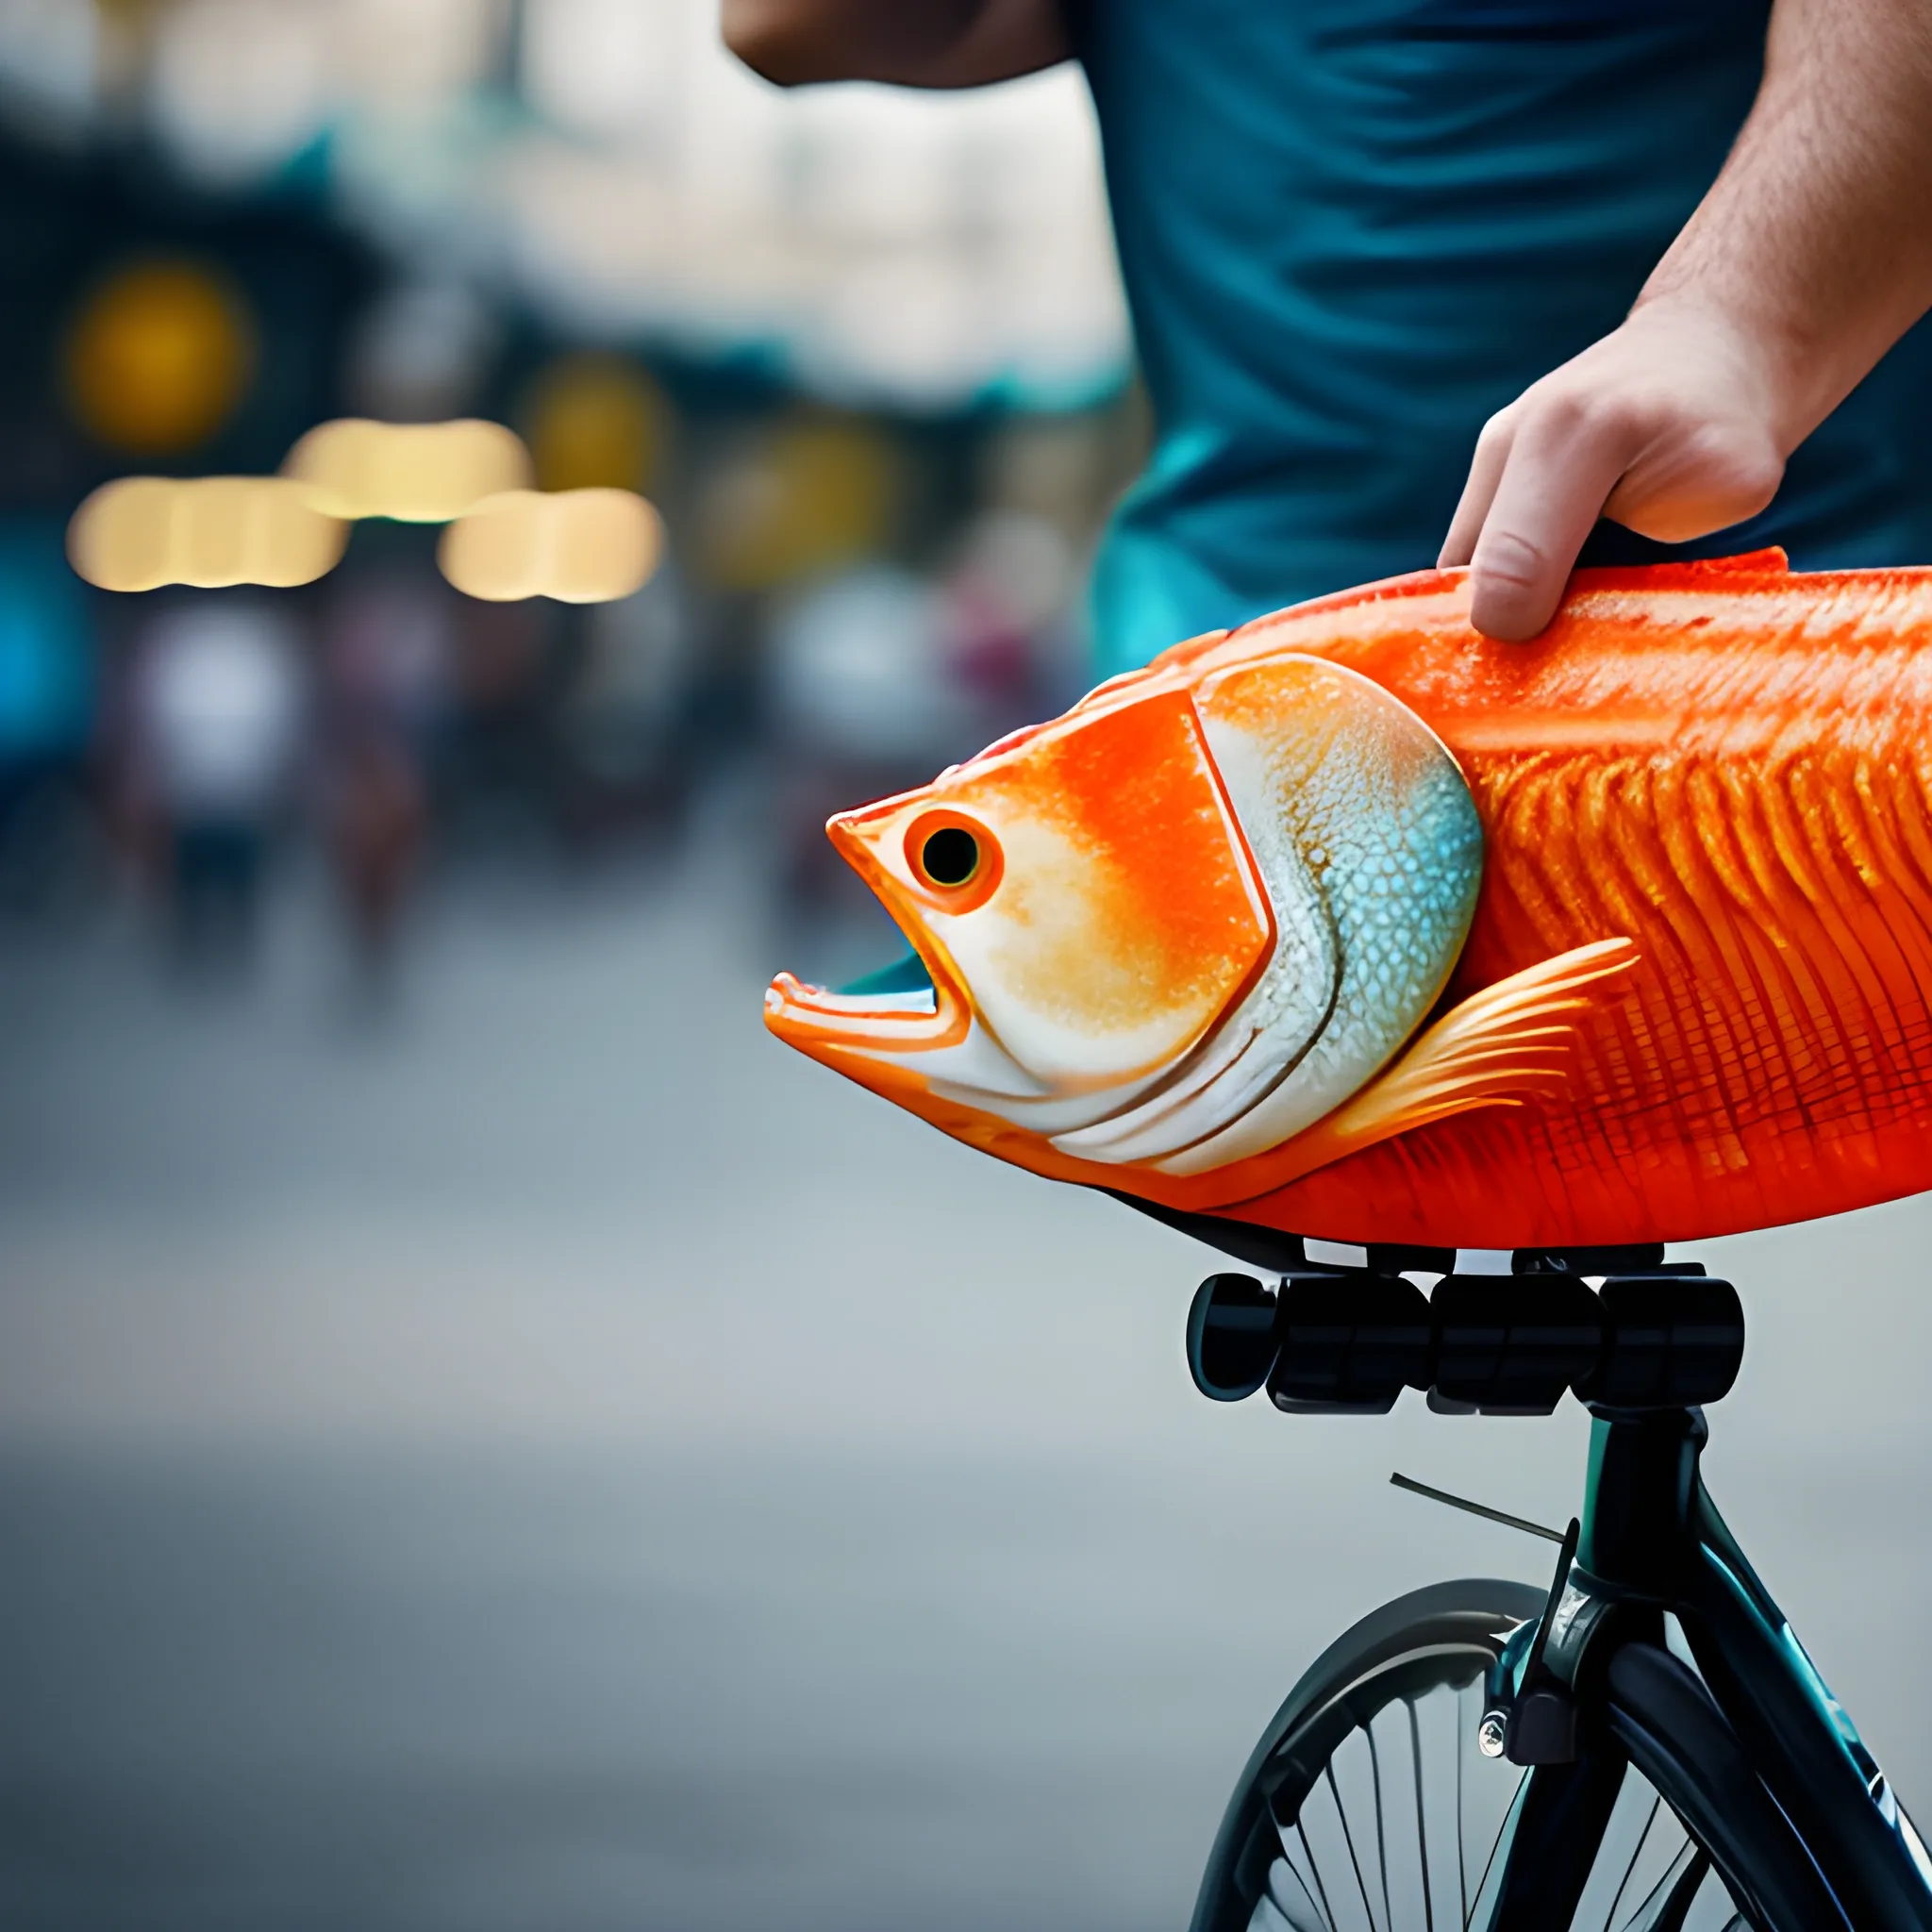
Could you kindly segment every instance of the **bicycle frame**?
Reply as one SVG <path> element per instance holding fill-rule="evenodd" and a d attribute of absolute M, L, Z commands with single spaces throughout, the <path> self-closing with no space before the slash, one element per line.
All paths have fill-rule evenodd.
<path fill-rule="evenodd" d="M 1583 1514 L 1572 1528 L 1544 1612 L 1512 1634 L 1491 1676 L 1480 1748 L 1529 1767 L 1483 1932 L 1540 1932 L 1567 1920 L 1599 1850 L 1628 1762 L 1652 1773 L 1752 1921 L 1786 1932 L 1932 1932 L 1932 1858 L 1857 1732 L 1703 1487 L 1699 1457 L 1708 1435 L 1703 1407 L 1729 1391 L 1742 1359 L 1745 1318 L 1736 1289 L 1688 1261 L 1665 1265 L 1663 1246 L 1517 1253 L 1508 1276 L 1456 1274 L 1453 1251 L 1368 1246 L 1362 1266 L 1308 1261 L 1301 1241 L 1196 1216 L 1159 1217 L 1282 1274 L 1276 1291 L 1242 1274 L 1204 1281 L 1188 1318 L 1188 1361 L 1197 1387 L 1214 1401 L 1238 1401 L 1264 1388 L 1287 1413 L 1386 1413 L 1404 1388 L 1427 1390 L 1432 1406 L 1493 1414 L 1546 1413 L 1570 1391 L 1594 1417 Z M 1441 1277 L 1426 1301 L 1410 1274 Z"/>
<path fill-rule="evenodd" d="M 1664 1614 L 1674 1616 L 1704 1682 L 1799 1841 L 1857 1932 L 1932 1932 L 1932 1859 L 1843 1709 L 1827 1689 L 1787 1619 L 1756 1574 L 1703 1486 L 1698 1460 L 1708 1432 L 1701 1409 L 1622 1411 L 1595 1407 L 1584 1517 L 1575 1557 L 1541 1624 L 1517 1633 L 1499 1668 L 1496 1689 L 1504 1700 L 1523 1697 L 1530 1670 L 1570 1690 L 1574 1708 L 1597 1705 L 1609 1658 L 1622 1641 L 1662 1638 Z M 1589 1740 L 1566 1761 L 1537 1761 L 1537 1744 L 1528 1739 L 1518 1761 L 1533 1762 L 1521 1803 L 1539 1818 L 1539 1828 L 1517 1833 L 1489 1932 L 1528 1925 L 1550 1862 L 1591 1858 L 1608 1814 L 1604 1775 L 1592 1774 Z"/>

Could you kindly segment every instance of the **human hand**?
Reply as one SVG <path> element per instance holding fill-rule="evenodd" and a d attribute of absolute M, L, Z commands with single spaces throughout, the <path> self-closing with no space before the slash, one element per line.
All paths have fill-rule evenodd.
<path fill-rule="evenodd" d="M 1439 563 L 1472 565 L 1472 623 L 1498 640 L 1524 641 L 1543 630 L 1556 611 L 1578 552 L 1600 515 L 1660 541 L 1680 542 L 1744 520 L 1769 505 L 1781 480 L 1786 458 L 1809 424 L 1796 425 L 1772 355 L 1728 319 L 1705 305 L 1662 298 L 1638 307 L 1619 328 L 1539 381 L 1486 424 Z"/>

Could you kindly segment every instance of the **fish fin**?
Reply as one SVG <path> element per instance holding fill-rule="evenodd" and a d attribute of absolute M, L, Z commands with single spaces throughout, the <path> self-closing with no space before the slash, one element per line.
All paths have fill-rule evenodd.
<path fill-rule="evenodd" d="M 1296 1174 L 1311 1171 L 1380 1141 L 1482 1107 L 1523 1105 L 1524 1097 L 1560 1086 L 1575 1027 L 1564 1016 L 1591 1004 L 1586 988 L 1634 969 L 1641 956 L 1629 938 L 1614 938 L 1576 947 L 1475 991 L 1421 1034 L 1406 1051 L 1357 1094 L 1295 1139 Z"/>

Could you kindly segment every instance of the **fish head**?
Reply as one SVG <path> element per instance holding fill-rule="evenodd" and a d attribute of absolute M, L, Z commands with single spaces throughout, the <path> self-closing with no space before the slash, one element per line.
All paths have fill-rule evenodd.
<path fill-rule="evenodd" d="M 1041 1172 L 1137 1191 L 1153 1176 L 1216 1176 L 1291 1140 L 1358 1091 L 1407 1041 L 1441 993 L 1468 934 L 1482 870 L 1482 836 L 1475 806 L 1455 759 L 1418 716 L 1361 674 L 1298 653 L 1216 658 L 1212 651 L 1102 687 L 1060 719 L 1004 741 L 921 790 L 835 816 L 828 834 L 901 928 L 917 958 L 909 972 L 834 991 L 780 974 L 767 993 L 767 1025 L 791 1044 L 962 1139 Z"/>
<path fill-rule="evenodd" d="M 904 931 L 930 984 L 829 991 L 781 974 L 767 994 L 767 1024 L 790 1043 L 911 1106 L 937 1086 L 950 1102 L 1004 1112 L 1004 1103 L 1107 1092 L 1156 1077 L 1212 1027 L 1272 953 L 1273 912 L 1186 689 L 1100 693 L 1054 724 L 1014 736 L 920 790 L 834 817 L 827 834 Z"/>

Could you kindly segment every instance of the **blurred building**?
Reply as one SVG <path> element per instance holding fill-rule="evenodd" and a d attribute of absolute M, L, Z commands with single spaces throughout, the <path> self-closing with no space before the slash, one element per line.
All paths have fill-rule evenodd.
<path fill-rule="evenodd" d="M 1089 101 L 1071 68 L 983 92 L 926 97 L 863 86 L 783 94 L 737 66 L 722 48 L 710 0 L 16 0 L 0 9 L 0 92 L 9 123 L 48 142 L 152 146 L 188 183 L 228 196 L 302 188 L 408 271 L 409 291 L 370 330 L 376 391 L 397 377 L 432 391 L 489 347 L 489 303 L 522 302 L 555 331 L 610 339 L 650 337 L 701 355 L 746 355 L 779 375 L 848 402 L 933 409 L 989 400 L 1062 408 L 1091 400 L 1116 384 L 1127 355 Z"/>
<path fill-rule="evenodd" d="M 414 881 L 482 845 L 566 851 L 670 825 L 720 768 L 753 774 L 788 884 L 849 891 L 820 850 L 829 811 L 921 777 L 1082 688 L 1084 562 L 1140 441 L 1091 102 L 1073 68 L 990 91 L 940 96 L 856 85 L 787 94 L 739 67 L 721 45 L 714 0 L 0 0 L 0 875 L 73 872 L 75 818 L 92 811 L 147 876 L 172 875 L 160 854 L 249 848 L 249 894 L 286 823 L 323 850 L 359 942 L 385 950 Z M 565 491 L 632 491 L 649 499 L 656 577 L 630 596 L 511 569 L 511 510 L 436 542 L 445 508 L 317 480 L 334 460 L 431 433 L 344 426 L 343 418 L 418 426 L 469 419 L 540 523 Z M 152 569 L 65 575 L 54 535 L 92 491 L 128 475 L 269 477 L 291 467 L 328 527 L 282 573 Z M 160 792 L 175 670 L 220 655 L 174 632 L 218 634 L 277 626 L 301 691 L 250 838 L 183 836 Z M 175 550 L 208 548 L 253 486 L 195 483 L 185 495 L 144 486 Z"/>

